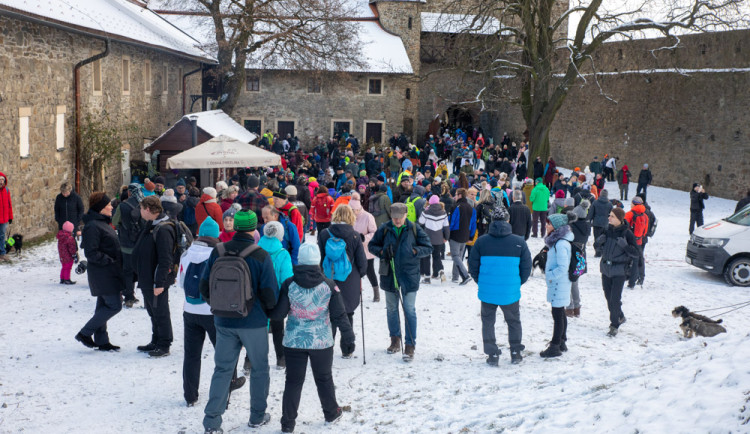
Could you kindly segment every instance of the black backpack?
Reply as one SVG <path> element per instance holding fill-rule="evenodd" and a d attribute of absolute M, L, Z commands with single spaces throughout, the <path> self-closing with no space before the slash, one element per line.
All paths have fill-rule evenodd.
<path fill-rule="evenodd" d="M 175 235 L 172 250 L 172 267 L 169 272 L 170 282 L 174 282 L 179 270 L 180 262 L 181 257 L 191 245 L 194 240 L 193 234 L 184 222 L 170 219 L 156 225 L 152 233 L 155 244 L 157 241 L 157 232 L 164 226 L 171 226 L 174 230 Z"/>
<path fill-rule="evenodd" d="M 658 221 L 654 214 L 651 210 L 647 208 L 646 211 L 646 215 L 647 215 L 649 219 L 649 223 L 646 235 L 649 238 L 653 237 L 655 233 L 658 223 Z"/>

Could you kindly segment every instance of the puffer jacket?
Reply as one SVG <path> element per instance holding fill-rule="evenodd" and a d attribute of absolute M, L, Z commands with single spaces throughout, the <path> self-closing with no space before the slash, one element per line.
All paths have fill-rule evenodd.
<path fill-rule="evenodd" d="M 269 313 L 269 318 L 276 320 L 281 320 L 288 316 L 282 345 L 288 348 L 318 350 L 333 347 L 334 342 L 331 323 L 341 330 L 342 336 L 341 340 L 342 346 L 353 344 L 355 336 L 345 310 L 339 290 L 335 283 L 324 276 L 319 266 L 315 265 L 299 265 L 294 267 L 294 275 L 282 284 L 277 304 Z"/>
<path fill-rule="evenodd" d="M 612 203 L 609 201 L 607 196 L 601 195 L 598 199 L 592 202 L 592 206 L 588 217 L 593 227 L 603 228 L 608 226 L 608 217 L 613 207 Z"/>
<path fill-rule="evenodd" d="M 387 222 L 391 219 L 390 215 L 391 201 L 386 193 L 378 192 L 378 193 L 370 197 L 369 211 L 373 216 L 378 227 Z"/>
<path fill-rule="evenodd" d="M 430 204 L 417 220 L 422 225 L 430 239 L 431 245 L 443 245 L 450 238 L 450 227 L 448 217 L 442 206 L 439 204 Z"/>
<path fill-rule="evenodd" d="M 73 262 L 78 250 L 76 242 L 71 233 L 64 230 L 61 230 L 57 233 L 56 238 L 58 241 L 58 252 L 61 263 L 66 263 Z"/>
<path fill-rule="evenodd" d="M 331 221 L 332 209 L 334 202 L 333 198 L 328 193 L 318 193 L 312 201 L 311 208 L 313 219 L 317 222 L 327 223 Z"/>
<path fill-rule="evenodd" d="M 368 212 L 362 209 L 357 216 L 353 226 L 356 231 L 362 235 L 364 239 L 363 242 L 366 258 L 368 261 L 376 257 L 370 253 L 368 247 L 369 243 L 377 229 L 374 217 Z"/>
<path fill-rule="evenodd" d="M 529 249 L 523 238 L 512 233 L 512 228 L 509 223 L 501 221 L 493 221 L 489 227 L 488 234 L 479 237 L 471 251 L 468 262 L 470 275 L 478 284 L 478 297 L 482 302 L 498 305 L 508 305 L 519 301 L 521 296 L 520 286 L 527 281 L 531 271 L 532 263 Z"/>
<path fill-rule="evenodd" d="M 330 227 L 322 231 L 318 237 L 318 243 L 321 254 L 321 265 L 326 256 L 326 243 L 332 236 L 342 239 L 346 244 L 346 253 L 353 269 L 344 281 L 334 280 L 341 290 L 345 307 L 347 312 L 351 313 L 355 311 L 360 302 L 361 284 L 361 278 L 366 275 L 367 269 L 367 260 L 365 253 L 361 235 L 350 225 L 343 223 L 332 223 Z"/>
<path fill-rule="evenodd" d="M 549 248 L 545 270 L 545 276 L 547 287 L 547 301 L 550 302 L 552 307 L 567 307 L 570 303 L 570 293 L 572 281 L 570 281 L 568 272 L 570 263 L 571 251 L 571 243 L 574 239 L 574 235 L 571 231 L 570 226 L 565 225 L 558 228 L 546 236 L 545 241 L 546 246 Z"/>
<path fill-rule="evenodd" d="M 630 272 L 630 266 L 633 260 L 638 258 L 639 254 L 635 237 L 629 228 L 627 222 L 615 227 L 609 226 L 604 233 L 595 241 L 594 246 L 596 252 L 601 254 L 600 268 L 601 274 L 608 277 L 629 276 Z"/>
<path fill-rule="evenodd" d="M 223 219 L 222 217 L 223 213 L 220 206 L 214 198 L 206 194 L 203 194 L 198 205 L 195 208 L 196 218 L 196 222 L 199 227 L 208 216 L 211 216 L 218 224 L 221 232 L 223 229 Z"/>
<path fill-rule="evenodd" d="M 0 189 L 0 224 L 7 223 L 13 219 L 13 211 L 12 204 L 11 195 L 8 189 L 9 182 L 7 176 L 2 172 L 0 172 L 0 177 L 5 178 L 5 186 Z"/>
<path fill-rule="evenodd" d="M 539 182 L 533 189 L 529 197 L 529 199 L 532 204 L 532 211 L 548 211 L 548 206 L 550 197 L 550 193 L 548 188 L 543 184 Z"/>
<path fill-rule="evenodd" d="M 67 221 L 69 221 L 74 224 L 74 228 L 78 229 L 82 218 L 84 214 L 84 207 L 81 198 L 75 191 L 71 191 L 68 197 L 63 196 L 62 193 L 57 195 L 54 206 L 55 219 L 60 227 Z"/>
<path fill-rule="evenodd" d="M 379 227 L 369 246 L 370 252 L 382 260 L 380 264 L 381 288 L 389 292 L 396 292 L 396 285 L 393 272 L 395 267 L 395 277 L 402 292 L 406 293 L 418 291 L 420 275 L 420 259 L 430 255 L 432 251 L 432 245 L 428 236 L 422 228 L 407 220 L 401 228 L 397 229 L 392 222 L 388 222 Z M 389 250 L 393 252 L 393 259 L 388 254 Z M 390 262 L 391 258 L 394 263 L 392 268 Z"/>

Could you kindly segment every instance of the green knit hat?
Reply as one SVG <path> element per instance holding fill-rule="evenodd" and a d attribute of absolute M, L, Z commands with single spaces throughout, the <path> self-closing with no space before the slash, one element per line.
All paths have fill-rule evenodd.
<path fill-rule="evenodd" d="M 255 230 L 257 226 L 257 215 L 251 210 L 243 210 L 237 212 L 234 216 L 234 230 L 242 232 L 251 232 Z"/>

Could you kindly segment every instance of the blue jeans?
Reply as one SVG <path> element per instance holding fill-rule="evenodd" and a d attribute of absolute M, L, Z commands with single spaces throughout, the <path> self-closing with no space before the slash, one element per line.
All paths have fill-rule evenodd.
<path fill-rule="evenodd" d="M 8 223 L 0 223 L 0 256 L 6 254 L 5 245 L 6 236 L 5 236 L 8 225 Z"/>
<path fill-rule="evenodd" d="M 405 316 L 406 334 L 405 345 L 415 345 L 417 333 L 417 318 L 416 314 L 415 303 L 417 292 L 416 291 L 403 294 L 403 305 Z M 387 319 L 389 331 L 391 337 L 401 337 L 400 315 L 399 312 L 399 297 L 398 293 L 385 291 L 386 299 Z"/>
<path fill-rule="evenodd" d="M 221 427 L 223 414 L 226 409 L 230 385 L 240 352 L 244 345 L 247 355 L 251 363 L 250 386 L 250 423 L 258 423 L 262 421 L 267 407 L 270 379 L 268 359 L 268 333 L 266 327 L 256 328 L 231 328 L 216 326 L 215 367 L 211 382 L 209 394 L 209 400 L 206 406 L 203 424 L 205 429 L 216 429 Z"/>

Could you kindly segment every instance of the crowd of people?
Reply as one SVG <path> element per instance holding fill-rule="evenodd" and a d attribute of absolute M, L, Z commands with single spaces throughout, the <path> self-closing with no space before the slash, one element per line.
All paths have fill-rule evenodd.
<path fill-rule="evenodd" d="M 167 181 L 162 175 L 123 187 L 114 200 L 102 192 L 91 193 L 85 214 L 82 201 L 65 182 L 55 203 L 62 284 L 75 284 L 69 279 L 72 266 L 79 261 L 76 236 L 81 235 L 91 295 L 97 298 L 94 314 L 75 336 L 83 345 L 103 351 L 120 350 L 109 339 L 106 322 L 119 312 L 140 302 L 134 288 L 138 287 L 152 325 L 151 340 L 136 349 L 153 357 L 168 357 L 174 339 L 168 296 L 175 286 L 182 287 L 184 336 L 183 393 L 188 407 L 198 402 L 202 348 L 207 335 L 215 349 L 215 364 L 203 424 L 206 432 L 218 432 L 232 391 L 244 386 L 245 377 L 237 374 L 241 348 L 247 349 L 242 369 L 250 376 L 251 411 L 249 425 L 255 427 L 268 423 L 269 355 L 268 331 L 271 335 L 277 367 L 287 369 L 281 420 L 282 432 L 294 431 L 307 364 L 309 359 L 326 422 L 336 422 L 342 415 L 333 386 L 332 361 L 337 333 L 342 357 L 351 358 L 355 350 L 354 317 L 363 300 L 363 278 L 372 287 L 372 302 L 380 302 L 383 290 L 390 342 L 385 351 L 390 354 L 400 353 L 406 362 L 414 360 L 418 333 L 416 298 L 421 285 L 476 282 L 481 303 L 482 336 L 488 365 L 497 366 L 501 352 L 494 335 L 498 307 L 507 323 L 511 363 L 524 360 L 520 306 L 521 288 L 536 265 L 543 269 L 552 319 L 552 335 L 541 357 L 560 357 L 567 349 L 567 320 L 581 315 L 579 280 L 598 257 L 602 286 L 610 316 L 607 334 L 613 338 L 626 320 L 621 303 L 623 288 L 643 285 L 645 278 L 644 250 L 658 223 L 646 199 L 652 175 L 646 163 L 638 175 L 636 195 L 628 201 L 628 183 L 633 180 L 628 167 L 607 154 L 566 175 L 557 169 L 554 159 L 530 161 L 527 142 L 515 143 L 506 133 L 498 144 L 477 129 L 442 128 L 438 137 L 430 136 L 421 148 L 396 133 L 384 147 L 363 149 L 354 135 L 346 134 L 318 144 L 308 154 L 302 151 L 296 138 L 264 134 L 260 144 L 281 155 L 281 167 L 239 169 L 229 178 L 201 188 L 193 176 Z M 691 193 L 691 225 L 702 224 L 703 201 L 709 197 L 697 183 Z M 527 241 L 534 236 L 545 239 L 541 252 L 530 252 Z M 610 198 L 605 181 L 618 181 L 619 199 Z M 13 215 L 0 206 L 0 223 Z M 6 179 L 0 172 L 0 205 Z M 452 265 L 450 275 L 442 264 L 447 257 Z M 595 251 L 586 252 L 590 237 Z"/>

